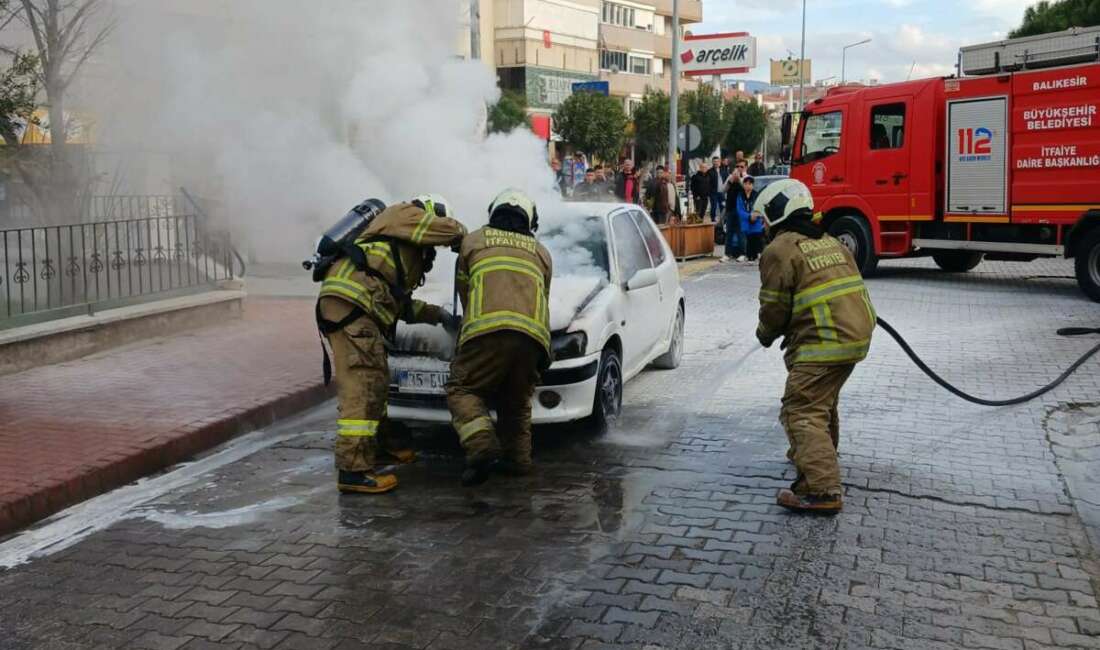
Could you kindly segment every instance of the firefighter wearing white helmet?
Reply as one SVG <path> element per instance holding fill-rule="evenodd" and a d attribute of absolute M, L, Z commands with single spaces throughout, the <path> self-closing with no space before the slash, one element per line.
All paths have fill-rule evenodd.
<path fill-rule="evenodd" d="M 840 391 L 856 364 L 867 355 L 876 316 L 858 268 L 846 246 L 823 231 L 814 215 L 812 194 L 804 184 L 790 178 L 770 184 L 757 198 L 753 209 L 764 217 L 771 239 L 759 262 L 761 280 L 759 322 L 755 335 L 766 348 L 782 336 L 788 375 L 780 416 L 790 444 L 787 457 L 795 463 L 799 476 L 790 488 L 779 491 L 777 504 L 796 511 L 838 512 L 842 506 L 841 480 L 836 450 L 839 440 L 838 402 Z"/>
<path fill-rule="evenodd" d="M 337 486 L 341 492 L 380 493 L 395 489 L 398 480 L 391 474 L 378 474 L 375 468 L 376 455 L 382 454 L 387 462 L 404 463 L 416 460 L 413 450 L 397 448 L 387 434 L 386 411 L 389 383 L 386 341 L 392 339 L 396 321 L 435 324 L 457 331 L 457 318 L 443 308 L 412 299 L 412 292 L 423 284 L 425 275 L 432 267 L 437 246 L 458 247 L 467 229 L 450 215 L 449 202 L 437 195 L 422 194 L 405 203 L 392 204 L 373 219 L 356 240 L 348 255 L 335 262 L 324 278 L 317 307 L 318 324 L 331 345 L 338 392 L 339 412 L 334 460 L 338 471 Z"/>
<path fill-rule="evenodd" d="M 520 190 L 506 189 L 489 206 L 489 225 L 471 233 L 461 243 L 456 280 L 464 311 L 457 354 L 453 360 L 446 394 L 453 424 L 466 453 L 467 465 L 462 477 L 462 485 L 473 486 L 484 482 L 491 472 L 522 475 L 531 472 L 531 400 L 540 375 L 550 362 L 549 300 L 552 266 L 549 251 L 534 238 L 539 220 L 534 202 Z M 490 417 L 490 404 L 498 411 L 496 425 Z"/>

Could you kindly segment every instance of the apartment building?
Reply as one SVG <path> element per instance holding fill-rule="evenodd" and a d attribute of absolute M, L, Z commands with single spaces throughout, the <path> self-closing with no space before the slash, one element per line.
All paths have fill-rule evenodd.
<path fill-rule="evenodd" d="M 671 87 L 672 27 L 672 0 L 602 0 L 600 4 L 599 47 L 599 78 L 608 82 L 611 95 L 620 99 L 629 113 L 642 98 L 647 88 L 669 92 Z M 690 29 L 691 25 L 702 21 L 702 2 L 698 0 L 679 0 L 681 30 Z M 694 79 L 683 78 L 680 85 L 681 90 L 694 90 L 698 84 Z"/>
<path fill-rule="evenodd" d="M 571 93 L 573 83 L 598 80 L 608 82 L 610 94 L 621 100 L 628 111 L 641 100 L 647 88 L 670 91 L 671 82 L 672 32 L 672 0 L 480 0 L 480 20 L 482 25 L 491 22 L 493 26 L 493 51 L 490 64 L 495 66 L 501 88 L 523 93 L 534 119 L 540 121 L 551 114 Z M 680 0 L 681 30 L 702 20 L 702 0 Z M 691 90 L 698 84 L 686 78 L 680 87 Z"/>

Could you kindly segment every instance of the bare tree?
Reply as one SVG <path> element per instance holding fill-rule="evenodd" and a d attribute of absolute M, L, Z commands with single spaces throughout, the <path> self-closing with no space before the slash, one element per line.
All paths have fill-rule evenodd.
<path fill-rule="evenodd" d="M 76 171 L 68 145 L 71 126 L 66 115 L 68 93 L 88 62 L 114 30 L 115 23 L 106 13 L 106 0 L 5 0 L 6 15 L 0 22 L 0 29 L 15 21 L 24 26 L 33 40 L 34 59 L 37 63 L 38 82 L 45 94 L 50 140 L 49 156 L 26 155 L 19 165 L 21 177 L 35 199 L 32 207 L 46 220 L 56 222 L 78 216 L 80 199 L 86 183 Z M 26 53 L 5 47 L 0 49 L 16 57 L 27 57 Z"/>

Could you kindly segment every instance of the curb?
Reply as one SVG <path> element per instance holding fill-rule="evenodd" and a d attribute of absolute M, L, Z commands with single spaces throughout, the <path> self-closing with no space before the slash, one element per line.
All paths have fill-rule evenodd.
<path fill-rule="evenodd" d="M 27 486 L 14 502 L 0 505 L 0 539 L 76 503 L 86 500 L 188 459 L 234 437 L 263 427 L 334 397 L 335 391 L 318 383 L 304 383 L 275 397 L 217 417 L 205 419 L 134 445 L 128 455 L 108 458 L 104 463 L 83 468 L 80 474 L 58 481 Z"/>

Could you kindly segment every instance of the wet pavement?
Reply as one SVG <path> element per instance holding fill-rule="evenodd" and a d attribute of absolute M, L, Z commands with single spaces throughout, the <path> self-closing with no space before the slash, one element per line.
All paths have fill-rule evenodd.
<path fill-rule="evenodd" d="M 1100 447 L 1100 363 L 1093 361 L 1053 394 L 1026 405 L 994 409 L 960 403 L 924 378 L 882 332 L 843 393 L 841 410 L 845 511 L 836 518 L 790 516 L 774 505 L 774 492 L 794 478 L 776 416 L 784 373 L 778 350 L 759 351 L 752 337 L 757 281 L 754 267 L 725 265 L 686 280 L 688 351 L 677 371 L 646 371 L 627 386 L 624 417 L 602 436 L 570 426 L 538 431 L 535 477 L 497 480 L 475 490 L 459 488 L 460 459 L 454 438 L 437 431 L 417 432 L 422 462 L 398 469 L 400 489 L 382 497 L 337 495 L 332 484 L 333 404 L 237 441 L 187 466 L 98 498 L 0 546 L 0 648 L 150 647 L 373 648 L 1012 648 L 1100 648 L 1095 528 L 1098 493 L 1087 467 Z M 1053 328 L 1100 321 L 1100 308 L 1078 296 L 1066 263 L 985 264 L 966 276 L 947 276 L 917 261 L 886 265 L 870 286 L 879 313 L 901 330 L 933 367 L 972 392 L 995 397 L 1024 393 L 1054 377 L 1093 341 L 1053 337 Z"/>

